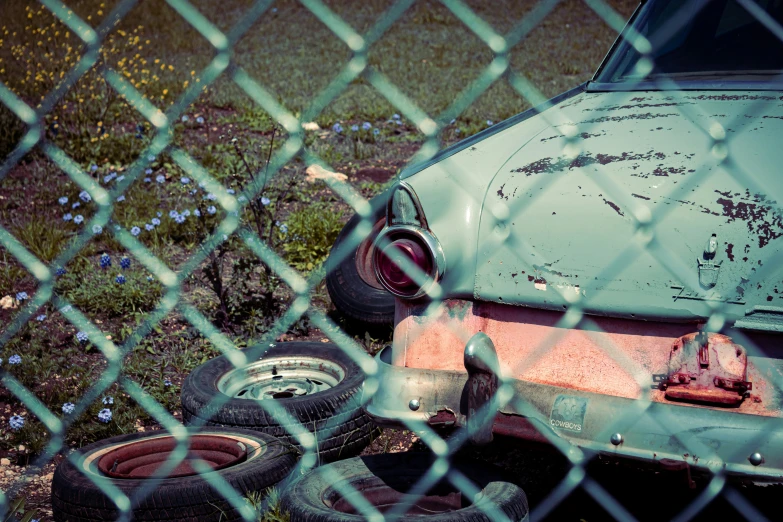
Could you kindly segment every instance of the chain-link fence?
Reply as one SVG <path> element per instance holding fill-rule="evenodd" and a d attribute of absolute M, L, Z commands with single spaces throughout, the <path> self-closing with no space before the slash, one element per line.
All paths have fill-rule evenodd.
<path fill-rule="evenodd" d="M 487 46 L 494 58 L 441 114 L 428 115 L 367 59 L 371 48 L 415 2 L 397 1 L 362 35 L 320 0 L 301 1 L 350 51 L 351 57 L 301 114 L 293 114 L 232 58 L 232 47 L 274 6 L 271 1 L 256 1 L 229 31 L 221 31 L 186 0 L 166 2 L 212 46 L 215 56 L 164 113 L 117 71 L 100 62 L 100 48 L 115 26 L 138 2 L 120 1 L 96 28 L 56 0 L 40 0 L 84 45 L 79 59 L 35 108 L 0 83 L 0 99 L 27 128 L 0 168 L 0 181 L 30 152 L 45 155 L 86 192 L 99 209 L 71 244 L 50 263 L 40 260 L 7 230 L 0 228 L 0 244 L 37 279 L 40 285 L 1 332 L 0 346 L 7 344 L 49 302 L 99 349 L 107 363 L 99 379 L 75 405 L 74 419 L 115 382 L 177 440 L 173 453 L 151 478 L 129 495 L 109 481 L 93 480 L 125 520 L 189 454 L 190 433 L 137 383 L 123 374 L 123 359 L 175 309 L 238 370 L 257 360 L 304 315 L 320 328 L 366 376 L 361 402 L 380 404 L 391 420 L 418 434 L 435 457 L 407 494 L 383 513 L 329 466 L 314 469 L 362 516 L 374 521 L 402 516 L 436 483 L 445 480 L 468 498 L 478 499 L 472 479 L 450 464 L 453 454 L 495 420 L 495 412 L 529 421 L 528 438 L 548 441 L 568 460 L 571 470 L 547 498 L 532 507 L 531 518 L 542 519 L 575 490 L 582 489 L 616 519 L 634 519 L 624 506 L 585 471 L 596 454 L 613 454 L 650 461 L 681 454 L 680 463 L 711 473 L 708 486 L 677 518 L 687 521 L 720 495 L 749 519 L 763 516 L 727 479 L 730 473 L 774 479 L 782 466 L 777 453 L 780 375 L 765 351 L 776 343 L 755 336 L 757 331 L 780 331 L 775 283 L 780 260 L 780 184 L 774 174 L 776 147 L 779 64 L 756 66 L 752 57 L 732 56 L 731 63 L 750 62 L 732 73 L 744 94 L 725 92 L 738 87 L 707 68 L 693 78 L 671 65 L 670 74 L 650 74 L 685 40 L 707 37 L 690 31 L 692 21 L 726 8 L 726 2 L 662 2 L 633 28 L 623 29 L 626 20 L 603 0 L 586 0 L 586 5 L 619 34 L 613 57 L 592 83 L 550 103 L 524 73 L 509 68 L 509 51 L 545 20 L 559 2 L 541 0 L 505 34 L 500 34 L 461 0 L 443 0 L 443 5 Z M 306 147 L 302 122 L 310 122 L 359 78 L 371 85 L 427 138 L 400 178 L 420 207 L 411 222 L 437 236 L 446 251 L 445 272 L 428 290 L 427 301 L 399 302 L 392 362 L 421 371 L 464 372 L 465 347 L 478 331 L 487 331 L 501 358 L 493 361 L 494 346 L 477 348 L 475 366 L 483 369 L 490 394 L 472 410 L 449 409 L 425 396 L 396 397 L 398 381 L 325 314 L 311 306 L 313 292 L 326 275 L 322 268 L 305 277 L 286 264 L 264 238 L 240 224 L 239 212 L 255 202 L 270 179 L 296 157 L 308 164 L 329 165 Z M 169 131 L 208 86 L 228 78 L 284 129 L 284 143 L 271 154 L 267 167 L 238 194 L 231 193 L 173 139 Z M 154 137 L 110 191 L 46 137 L 44 118 L 93 67 L 154 128 Z M 145 176 L 145 170 L 164 152 L 221 206 L 226 216 L 176 272 L 163 263 L 134 234 L 111 221 L 114 201 Z M 295 297 L 273 326 L 251 346 L 240 349 L 195 306 L 179 298 L 189 276 L 233 234 L 289 286 Z M 94 321 L 54 291 L 57 268 L 67 264 L 104 228 L 158 280 L 164 289 L 160 302 L 122 344 L 114 344 Z M 736 396 L 732 410 L 700 397 L 673 413 L 663 384 L 676 389 L 676 371 L 655 380 L 641 347 L 649 337 L 667 345 L 662 370 L 670 369 L 669 348 L 675 339 L 697 329 L 696 322 L 709 332 L 725 332 L 752 358 L 752 376 L 711 387 Z M 441 131 L 502 77 L 535 109 L 470 141 L 475 148 L 492 141 L 495 169 L 481 170 L 492 158 L 468 159 L 464 150 L 441 154 Z M 36 465 L 44 465 L 62 450 L 71 422 L 54 414 L 34 394 L 6 371 L 2 383 L 52 434 Z M 336 425 L 316 434 L 277 402 L 261 400 L 256 404 L 286 430 L 302 451 L 294 477 L 318 464 L 317 442 L 344 428 Z M 737 0 L 723 34 L 749 26 L 769 32 L 770 46 L 756 51 L 778 53 L 771 40 L 783 38 L 775 1 Z M 541 204 L 555 217 L 558 195 L 574 188 L 576 172 L 618 226 L 599 220 L 590 237 L 579 216 L 582 194 L 568 195 L 567 224 L 544 223 Z M 365 220 L 332 256 L 331 267 L 350 256 L 374 226 L 373 207 L 346 182 L 326 176 L 327 186 Z M 191 464 L 245 521 L 258 515 L 228 481 L 196 458 Z M 554 265 L 559 254 L 589 251 L 593 249 L 618 248 L 571 263 L 582 279 L 570 280 Z M 613 137 L 626 143 L 608 151 L 591 149 L 590 140 L 618 121 L 631 122 Z M 189 419 L 195 428 L 204 426 L 231 398 L 218 392 Z M 637 161 L 623 174 L 645 180 L 657 193 L 631 193 L 612 167 L 619 161 Z M 690 195 L 705 186 L 716 193 L 731 187 L 722 207 L 711 206 Z M 720 227 L 700 220 L 702 215 L 748 230 L 728 246 Z M 526 142 L 552 151 L 549 158 L 510 159 Z M 523 324 L 526 316 L 540 330 L 491 330 L 491 320 Z M 413 254 L 400 262 L 415 283 L 427 281 Z M 488 520 L 510 520 L 496 505 L 475 502 Z M 441 412 L 456 430 L 445 440 L 433 420 Z M 628 277 L 641 265 L 660 267 L 664 275 Z M 517 303 L 541 308 L 554 316 L 508 311 Z M 664 165 L 665 155 L 687 156 L 689 169 Z M 467 210 L 470 230 L 446 230 Z M 582 411 L 559 419 L 556 400 Z M 428 359 L 425 352 L 439 342 L 453 350 Z M 501 166 L 523 179 L 492 181 Z M 688 248 L 672 245 L 673 231 L 699 229 L 679 236 Z M 674 140 L 656 152 L 655 131 Z M 455 302 L 471 303 L 467 319 L 454 310 Z M 573 245 L 541 245 L 547 234 Z M 715 294 L 708 279 L 728 272 Z M 430 183 L 420 165 L 441 169 Z M 596 373 L 607 386 L 574 385 L 591 380 Z M 742 255 L 756 265 L 734 270 Z M 336 418 L 348 412 L 347 402 L 330 413 Z M 745 329 L 732 329 L 741 308 Z M 601 410 L 600 418 L 587 431 L 590 415 Z M 526 197 L 508 199 L 517 186 Z M 402 332 L 415 317 L 417 331 Z M 4 510 L 9 510 L 9 491 L 2 495 Z M 578 431 L 553 421 L 581 424 Z M 712 262 L 717 249 L 729 258 Z M 628 326 L 637 315 L 646 326 Z M 558 353 L 554 368 L 543 363 Z M 523 391 L 525 378 L 537 385 Z M 489 320 L 477 327 L 470 317 Z M 668 318 L 678 327 L 659 326 Z M 427 337 L 430 325 L 440 338 Z M 546 393 L 546 383 L 560 391 Z"/>

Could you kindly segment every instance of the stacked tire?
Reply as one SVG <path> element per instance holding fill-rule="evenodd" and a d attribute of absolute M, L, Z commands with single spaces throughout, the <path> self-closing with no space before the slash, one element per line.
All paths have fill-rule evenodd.
<path fill-rule="evenodd" d="M 330 343 L 310 342 L 281 343 L 269 348 L 259 361 L 247 364 L 248 383 L 240 382 L 236 389 L 231 388 L 230 378 L 242 373 L 224 356 L 213 359 L 196 368 L 184 381 L 181 394 L 183 417 L 186 424 L 233 427 L 253 430 L 270 435 L 301 450 L 301 446 L 294 434 L 301 425 L 315 436 L 320 462 L 329 462 L 355 455 L 371 442 L 377 430 L 361 408 L 361 387 L 365 376 L 358 364 L 336 345 Z M 300 379 L 302 361 L 317 368 L 329 368 L 335 375 L 331 388 L 322 385 L 330 376 L 324 371 L 320 377 L 317 369 Z M 261 403 L 271 400 L 286 413 L 282 416 L 273 414 Z M 255 389 L 261 388 L 264 399 L 247 392 L 255 377 L 258 382 Z M 263 364 L 265 370 L 254 373 L 254 365 Z M 307 393 L 306 387 L 317 389 L 317 393 Z M 274 387 L 276 377 L 283 386 Z M 310 387 L 307 381 L 319 383 Z"/>

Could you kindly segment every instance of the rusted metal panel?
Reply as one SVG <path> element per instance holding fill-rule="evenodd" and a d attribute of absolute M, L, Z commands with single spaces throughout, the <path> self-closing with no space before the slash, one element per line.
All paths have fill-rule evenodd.
<path fill-rule="evenodd" d="M 463 347 L 474 334 L 482 332 L 492 338 L 504 377 L 588 392 L 628 398 L 643 398 L 658 402 L 670 402 L 654 376 L 668 375 L 671 349 L 676 339 L 694 332 L 698 325 L 592 317 L 584 327 L 591 330 L 568 329 L 558 326 L 562 313 L 491 303 L 462 300 L 447 300 L 430 316 L 422 315 L 426 307 L 399 301 L 393 342 L 394 364 L 407 367 L 464 372 Z M 748 360 L 746 381 L 753 382 L 752 394 L 736 410 L 742 413 L 782 417 L 780 397 L 773 382 L 782 377 L 783 363 L 782 359 L 750 356 Z"/>
<path fill-rule="evenodd" d="M 710 472 L 721 470 L 729 474 L 751 477 L 755 480 L 783 481 L 783 419 L 767 415 L 737 415 L 742 409 L 713 408 L 666 401 L 661 390 L 658 400 L 648 403 L 632 399 L 519 380 L 510 381 L 519 400 L 510 402 L 500 409 L 495 419 L 494 432 L 537 442 L 564 439 L 579 448 L 606 455 L 668 465 L 673 461 L 686 462 L 690 467 Z M 467 425 L 466 392 L 468 373 L 463 369 L 455 371 L 392 366 L 391 349 L 385 349 L 377 357 L 379 371 L 378 378 L 385 385 L 363 398 L 365 411 L 381 425 L 411 427 L 418 423 L 443 422 L 458 429 Z M 559 401 L 584 406 L 577 411 L 579 430 L 560 428 L 554 419 Z M 408 407 L 411 399 L 419 401 L 415 411 Z M 578 450 L 572 447 L 573 456 L 578 459 Z"/>

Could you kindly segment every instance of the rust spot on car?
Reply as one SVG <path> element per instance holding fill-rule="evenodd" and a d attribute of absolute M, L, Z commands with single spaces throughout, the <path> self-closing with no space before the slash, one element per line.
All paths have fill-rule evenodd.
<path fill-rule="evenodd" d="M 505 186 L 505 184 L 504 184 L 502 185 L 501 185 L 497 192 L 497 194 L 501 199 L 505 199 L 508 200 L 508 196 L 507 196 L 503 193 L 503 189 Z"/>
<path fill-rule="evenodd" d="M 726 255 L 729 259 L 729 261 L 734 261 L 734 244 L 730 243 L 726 245 Z"/>
<path fill-rule="evenodd" d="M 766 100 L 776 100 L 777 98 L 773 96 L 763 95 L 730 95 L 726 94 L 716 95 L 708 95 L 693 96 L 689 96 L 685 98 L 696 100 L 732 101 L 743 101 Z"/>
<path fill-rule="evenodd" d="M 624 216 L 624 214 L 618 205 L 613 202 L 603 198 L 603 201 L 619 214 L 620 216 Z"/>
<path fill-rule="evenodd" d="M 529 282 L 532 282 L 536 279 L 532 276 L 530 275 L 529 274 L 527 278 Z"/>
<path fill-rule="evenodd" d="M 671 174 L 682 174 L 686 172 L 686 167 L 664 167 L 660 165 L 651 173 L 655 176 L 663 176 L 667 177 Z"/>
<path fill-rule="evenodd" d="M 647 200 L 651 200 L 649 199 L 651 198 L 647 197 L 634 193 L 632 193 L 632 196 L 640 199 Z"/>
<path fill-rule="evenodd" d="M 648 161 L 653 159 L 662 160 L 667 157 L 664 153 L 651 150 L 644 153 L 639 153 L 633 154 L 628 152 L 624 152 L 620 155 L 598 154 L 594 156 L 589 153 L 583 153 L 572 159 L 562 156 L 555 160 L 550 157 L 543 158 L 511 171 L 512 172 L 523 173 L 529 176 L 534 174 L 551 173 L 566 170 L 570 170 L 595 164 L 606 165 L 617 162 L 632 161 Z"/>
<path fill-rule="evenodd" d="M 667 102 L 665 103 L 640 103 L 625 105 L 619 105 L 604 107 L 599 107 L 592 109 L 583 109 L 583 111 L 587 111 L 591 110 L 596 111 L 610 111 L 619 110 L 638 109 L 660 107 L 664 107 L 677 106 L 689 104 L 694 104 L 694 102 Z"/>
<path fill-rule="evenodd" d="M 738 219 L 746 222 L 749 233 L 757 237 L 759 242 L 759 248 L 763 248 L 771 241 L 783 236 L 783 217 L 780 213 L 773 210 L 770 205 L 775 205 L 775 202 L 766 203 L 764 195 L 757 195 L 752 198 L 746 190 L 746 195 L 738 201 L 728 197 L 717 198 L 717 203 L 723 207 L 723 214 L 731 222 Z"/>
<path fill-rule="evenodd" d="M 578 124 L 594 123 L 617 122 L 632 120 L 646 120 L 680 115 L 677 113 L 661 113 L 655 114 L 647 112 L 649 113 L 642 113 L 619 116 L 605 116 L 580 122 Z"/>

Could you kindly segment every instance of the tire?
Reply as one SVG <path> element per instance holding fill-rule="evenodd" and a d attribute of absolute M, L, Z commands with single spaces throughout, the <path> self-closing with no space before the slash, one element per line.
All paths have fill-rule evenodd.
<path fill-rule="evenodd" d="M 366 520 L 334 486 L 339 475 L 341 484 L 351 486 L 382 512 L 394 505 L 429 469 L 433 461 L 426 453 L 409 453 L 383 454 L 349 459 L 314 469 L 286 489 L 281 498 L 283 510 L 290 513 L 290 522 L 357 522 Z M 504 513 L 512 522 L 527 520 L 528 506 L 526 495 L 519 487 L 503 479 L 502 471 L 485 463 L 455 459 L 450 465 L 458 470 L 481 490 L 482 498 L 475 504 L 470 504 L 459 491 L 444 479 L 419 500 L 409 511 L 397 520 L 443 522 L 452 521 L 490 522 L 494 520 L 484 510 L 493 506 Z"/>
<path fill-rule="evenodd" d="M 357 213 L 349 220 L 338 235 L 326 264 L 327 274 L 325 278 L 327 290 L 337 311 L 349 319 L 370 327 L 388 325 L 392 325 L 394 321 L 395 302 L 394 296 L 385 290 L 376 279 L 369 261 L 372 256 L 372 243 L 385 222 L 387 193 L 383 193 L 370 200 L 372 208 L 371 220 L 374 225 L 373 229 L 351 253 L 341 260 L 331 257 L 338 247 L 344 244 L 350 234 L 361 223 L 361 218 Z"/>
<path fill-rule="evenodd" d="M 148 483 L 149 478 L 117 477 L 106 476 L 98 468 L 102 455 L 115 450 L 133 451 L 135 456 L 153 454 L 149 449 L 128 449 L 132 444 L 145 443 L 160 443 L 162 439 L 174 439 L 165 431 L 137 433 L 110 438 L 88 445 L 79 450 L 76 465 L 66 458 L 56 469 L 53 477 L 51 495 L 54 520 L 76 522 L 113 521 L 118 519 L 120 512 L 114 503 L 95 483 L 115 487 L 131 499 L 132 520 L 141 521 L 217 521 L 242 520 L 241 516 L 230 505 L 209 483 L 208 477 L 216 474 L 235 489 L 240 500 L 251 492 L 263 492 L 287 476 L 296 463 L 296 452 L 289 446 L 269 436 L 248 430 L 213 428 L 206 428 L 192 435 L 217 435 L 231 442 L 241 441 L 250 450 L 246 460 L 203 475 L 196 474 L 166 478 L 157 483 L 146 497 L 135 500 L 134 492 Z"/>
<path fill-rule="evenodd" d="M 287 358 L 312 358 L 343 373 L 343 377 L 330 388 L 299 396 L 288 396 L 276 397 L 276 404 L 282 407 L 295 419 L 316 436 L 320 462 L 329 462 L 346 457 L 356 455 L 371 442 L 377 430 L 360 406 L 360 388 L 364 380 L 364 374 L 360 367 L 336 345 L 329 343 L 303 342 L 278 343 L 270 348 L 262 358 L 252 364 L 267 364 Z M 281 424 L 261 406 L 259 400 L 233 397 L 234 392 L 225 388 L 221 392 L 221 384 L 237 373 L 225 355 L 206 362 L 189 374 L 182 385 L 181 400 L 185 424 L 200 422 L 216 426 L 231 426 L 256 430 L 273 436 L 302 450 L 297 440 L 291 434 L 294 428 L 287 424 Z M 217 394 L 222 394 L 225 401 L 219 408 L 209 404 Z M 280 370 L 280 375 L 284 376 L 284 370 Z"/>

